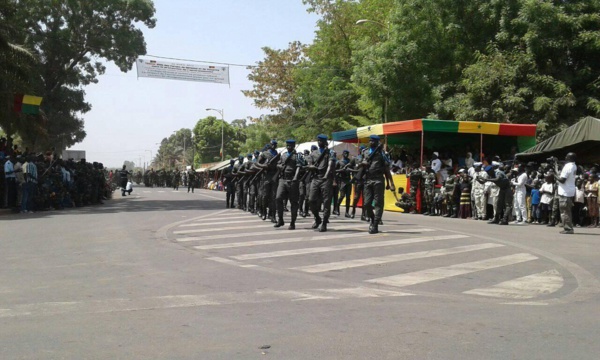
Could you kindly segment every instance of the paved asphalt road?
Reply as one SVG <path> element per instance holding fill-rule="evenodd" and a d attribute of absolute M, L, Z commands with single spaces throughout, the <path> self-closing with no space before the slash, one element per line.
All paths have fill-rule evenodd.
<path fill-rule="evenodd" d="M 272 224 L 239 210 L 224 208 L 224 194 L 202 189 L 191 195 L 184 190 L 135 188 L 132 196 L 118 196 L 101 206 L 23 215 L 0 214 L 0 359 L 598 359 L 600 352 L 600 229 L 578 229 L 575 236 L 560 236 L 557 228 L 528 225 L 497 226 L 474 221 L 385 213 L 381 234 L 368 236 L 366 224 L 356 219 L 332 218 L 329 233 L 312 232 L 310 219 L 301 219 L 295 231 L 272 228 Z"/>

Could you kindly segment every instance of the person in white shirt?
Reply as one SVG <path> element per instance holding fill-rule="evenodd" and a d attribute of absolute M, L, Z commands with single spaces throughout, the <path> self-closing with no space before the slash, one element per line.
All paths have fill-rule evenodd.
<path fill-rule="evenodd" d="M 442 162 L 441 161 L 438 157 L 439 157 L 439 153 L 437 152 L 433 152 L 432 156 L 431 167 L 436 176 L 437 185 L 438 184 L 442 184 L 443 181 L 441 177 L 440 171 L 442 166 Z"/>
<path fill-rule="evenodd" d="M 551 205 L 553 200 L 554 188 L 555 184 L 554 183 L 554 177 L 551 173 L 545 176 L 545 181 L 540 188 L 541 200 L 540 199 L 541 218 L 544 224 L 548 224 L 551 220 L 549 219 L 551 215 L 551 210 L 552 212 Z"/>
<path fill-rule="evenodd" d="M 472 197 L 475 203 L 476 215 L 475 220 L 487 220 L 487 211 L 486 194 L 485 183 L 481 183 L 477 181 L 472 181 Z M 488 179 L 489 177 L 486 171 L 482 170 L 482 162 L 476 162 L 473 167 L 474 171 L 472 178 Z"/>
<path fill-rule="evenodd" d="M 514 188 L 514 199 L 513 206 L 515 210 L 516 216 L 516 222 L 520 223 L 527 219 L 526 196 L 526 185 L 528 177 L 523 165 L 519 165 L 516 178 L 511 179 L 511 183 Z"/>
<path fill-rule="evenodd" d="M 576 177 L 577 167 L 575 163 L 576 159 L 575 153 L 570 152 L 565 156 L 566 163 L 563 167 L 557 180 L 558 182 L 558 186 L 559 206 L 564 229 L 559 233 L 564 234 L 574 234 L 572 216 L 573 201 L 576 194 L 575 179 Z M 557 164 L 555 161 L 555 167 L 556 173 L 559 173 Z"/>

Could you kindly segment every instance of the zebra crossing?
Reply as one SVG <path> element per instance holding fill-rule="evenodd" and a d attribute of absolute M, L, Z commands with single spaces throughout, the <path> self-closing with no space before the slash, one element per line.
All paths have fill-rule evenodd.
<path fill-rule="evenodd" d="M 298 219 L 296 230 L 274 229 L 270 221 L 262 221 L 253 215 L 235 210 L 224 210 L 208 218 L 193 219 L 170 229 L 170 240 L 203 253 L 208 260 L 244 268 L 273 268 L 286 272 L 328 277 L 344 282 L 361 282 L 363 286 L 405 294 L 446 293 L 474 298 L 519 301 L 546 300 L 566 291 L 567 283 L 559 265 L 543 257 L 500 243 L 487 241 L 470 235 L 403 223 L 397 220 L 386 220 L 379 234 L 369 236 L 366 223 L 356 219 L 330 218 L 329 231 L 323 234 L 311 230 L 312 219 Z"/>

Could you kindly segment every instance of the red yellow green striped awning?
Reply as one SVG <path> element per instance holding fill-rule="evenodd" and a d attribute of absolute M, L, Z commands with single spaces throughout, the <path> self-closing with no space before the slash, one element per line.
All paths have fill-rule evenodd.
<path fill-rule="evenodd" d="M 535 137 L 536 133 L 536 125 L 522 124 L 493 123 L 489 122 L 460 121 L 446 120 L 423 119 L 410 120 L 360 127 L 355 129 L 337 132 L 332 133 L 333 141 L 355 142 L 368 138 L 371 134 L 380 135 L 389 135 L 416 132 L 441 132 L 492 135 L 503 136 L 530 137 Z"/>

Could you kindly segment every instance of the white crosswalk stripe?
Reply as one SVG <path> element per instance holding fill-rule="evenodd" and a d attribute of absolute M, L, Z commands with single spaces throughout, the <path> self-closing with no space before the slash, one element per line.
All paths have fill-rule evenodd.
<path fill-rule="evenodd" d="M 487 288 L 479 288 L 463 292 L 466 294 L 509 299 L 531 299 L 543 295 L 549 294 L 557 291 L 564 286 L 564 279 L 556 269 L 551 270 L 503 282 Z"/>
<path fill-rule="evenodd" d="M 305 266 L 290 268 L 293 270 L 297 270 L 310 273 L 316 273 L 374 265 L 410 260 L 441 256 L 456 254 L 494 248 L 501 247 L 505 245 L 486 243 L 484 244 L 454 247 L 447 249 L 440 249 L 425 251 L 409 253 L 398 254 L 386 256 L 352 260 Z"/>
<path fill-rule="evenodd" d="M 348 234 L 335 234 L 315 236 L 312 237 L 306 236 L 291 238 L 276 239 L 252 241 L 230 243 L 209 245 L 194 246 L 194 248 L 200 250 L 221 249 L 256 246 L 261 245 L 268 245 L 288 243 L 308 241 L 315 241 L 361 237 L 365 236 L 365 233 Z M 405 232 L 425 232 L 436 231 L 432 229 L 406 229 Z M 381 233 L 374 236 L 370 236 L 369 239 L 385 236 L 385 234 Z"/>
<path fill-rule="evenodd" d="M 538 259 L 536 256 L 526 253 L 517 254 L 477 261 L 430 269 L 404 274 L 385 277 L 368 280 L 366 282 L 398 287 L 404 287 L 447 278 L 470 273 L 479 271 L 492 269 Z"/>
<path fill-rule="evenodd" d="M 211 222 L 195 222 L 193 223 L 180 225 L 180 227 L 193 227 L 206 226 L 221 225 L 230 224 L 251 223 L 257 223 L 256 219 L 251 219 L 249 220 L 225 221 L 223 222 Z"/>
<path fill-rule="evenodd" d="M 268 258 L 289 256 L 319 253 L 348 250 L 364 249 L 371 248 L 415 243 L 420 242 L 437 241 L 451 239 L 469 238 L 465 235 L 447 235 L 445 236 L 421 237 L 396 240 L 352 244 L 324 247 L 307 248 L 291 250 L 276 251 L 272 252 L 248 254 L 233 256 L 231 257 L 237 260 L 247 260 Z"/>

